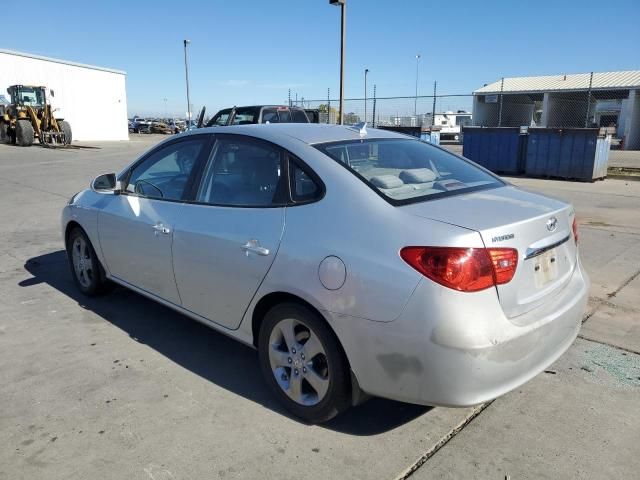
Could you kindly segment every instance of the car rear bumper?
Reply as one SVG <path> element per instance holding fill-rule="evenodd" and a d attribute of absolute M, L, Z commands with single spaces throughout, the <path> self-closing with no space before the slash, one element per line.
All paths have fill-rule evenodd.
<path fill-rule="evenodd" d="M 382 323 L 352 318 L 333 318 L 332 322 L 342 342 L 361 389 L 370 394 L 417 404 L 461 407 L 475 405 L 494 399 L 523 384 L 545 369 L 566 351 L 577 336 L 588 299 L 589 281 L 579 261 L 570 281 L 563 289 L 547 302 L 534 310 L 513 319 L 506 318 L 494 290 L 490 289 L 470 295 L 443 288 L 425 279 L 419 284 L 400 317 L 392 322 Z"/>

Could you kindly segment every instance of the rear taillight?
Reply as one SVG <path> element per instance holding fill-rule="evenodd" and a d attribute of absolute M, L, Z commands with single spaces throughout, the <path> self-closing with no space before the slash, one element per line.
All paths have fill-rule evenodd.
<path fill-rule="evenodd" d="M 434 281 L 445 286 L 459 291 L 470 292 L 482 290 L 492 286 L 509 282 L 513 277 L 516 271 L 518 256 L 517 250 L 505 248 L 492 249 L 478 248 L 438 247 L 405 247 L 400 252 L 401 257 L 411 266 L 419 272 Z"/>
<path fill-rule="evenodd" d="M 578 235 L 577 218 L 576 220 L 575 216 L 572 225 L 572 229 L 574 238 L 576 245 L 578 242 Z"/>

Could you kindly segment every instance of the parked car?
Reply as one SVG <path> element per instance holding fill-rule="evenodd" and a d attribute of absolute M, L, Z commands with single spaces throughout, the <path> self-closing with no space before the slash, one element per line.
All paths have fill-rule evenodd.
<path fill-rule="evenodd" d="M 305 109 L 280 105 L 263 105 L 259 106 L 236 107 L 223 109 L 216 113 L 206 125 L 207 127 L 216 126 L 239 125 L 262 123 L 310 123 L 310 120 Z"/>
<path fill-rule="evenodd" d="M 151 133 L 151 121 L 147 120 L 143 118 L 134 118 L 132 122 L 131 122 L 129 126 L 130 132 L 137 133 Z"/>
<path fill-rule="evenodd" d="M 150 128 L 150 133 L 163 134 L 173 134 L 175 133 L 175 129 L 170 127 L 170 126 L 163 122 L 152 122 Z"/>
<path fill-rule="evenodd" d="M 590 287 L 578 255 L 578 235 L 574 210 L 570 204 L 517 188 L 466 159 L 435 146 L 389 131 L 330 125 L 278 124 L 204 128 L 166 139 L 118 173 L 98 176 L 88 189 L 72 196 L 62 213 L 62 229 L 72 275 L 79 290 L 89 296 L 105 292 L 114 283 L 127 287 L 257 349 L 259 366 L 270 389 L 290 412 L 310 422 L 323 422 L 370 395 L 419 404 L 463 407 L 483 403 L 520 386 L 552 364 L 577 338 Z"/>

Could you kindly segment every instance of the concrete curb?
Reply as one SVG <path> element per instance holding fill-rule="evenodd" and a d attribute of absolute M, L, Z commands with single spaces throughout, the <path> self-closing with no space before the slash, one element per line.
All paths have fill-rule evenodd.
<path fill-rule="evenodd" d="M 640 168 L 624 167 L 608 167 L 607 172 L 607 178 L 622 179 L 636 181 L 640 181 Z"/>

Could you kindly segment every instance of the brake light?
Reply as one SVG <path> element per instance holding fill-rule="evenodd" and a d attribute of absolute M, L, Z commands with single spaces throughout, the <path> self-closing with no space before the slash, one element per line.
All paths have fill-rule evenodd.
<path fill-rule="evenodd" d="M 574 238 L 576 245 L 578 242 L 578 235 L 577 218 L 576 220 L 575 216 L 572 225 L 572 229 Z"/>
<path fill-rule="evenodd" d="M 491 249 L 479 248 L 437 247 L 405 247 L 400 252 L 401 257 L 412 267 L 425 276 L 442 285 L 459 291 L 470 292 L 479 291 L 496 285 L 508 283 L 513 277 L 516 271 L 518 256 L 517 250 L 506 248 Z"/>

